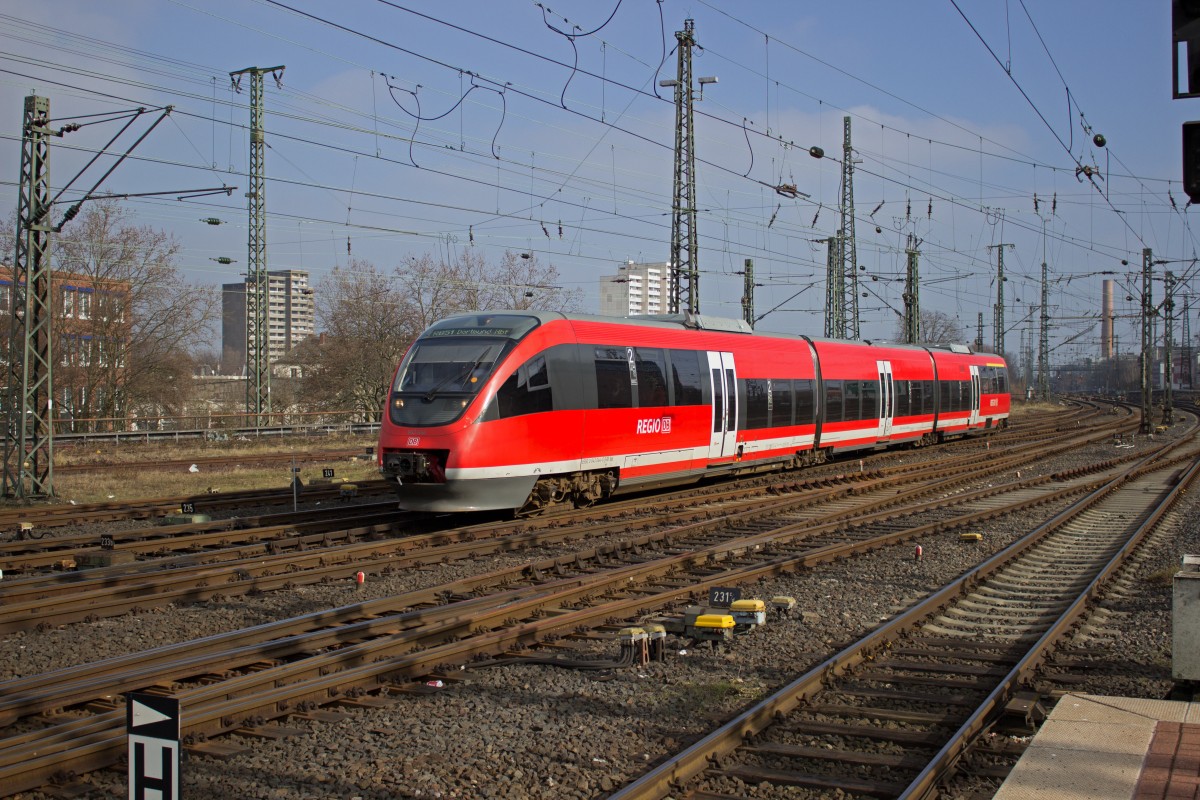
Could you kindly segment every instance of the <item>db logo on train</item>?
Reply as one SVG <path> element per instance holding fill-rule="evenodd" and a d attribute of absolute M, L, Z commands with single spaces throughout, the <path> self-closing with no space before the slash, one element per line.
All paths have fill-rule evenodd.
<path fill-rule="evenodd" d="M 408 438 L 406 446 L 413 447 L 419 446 L 420 442 L 420 437 L 413 436 Z"/>

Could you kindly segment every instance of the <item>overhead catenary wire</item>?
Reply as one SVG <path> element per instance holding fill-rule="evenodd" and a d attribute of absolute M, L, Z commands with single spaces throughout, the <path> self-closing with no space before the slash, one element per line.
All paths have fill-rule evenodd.
<path fill-rule="evenodd" d="M 779 235 L 781 232 L 785 235 L 794 235 L 795 228 L 790 228 L 785 224 L 786 220 L 780 219 L 781 220 L 772 227 L 772 235 Z M 737 215 L 737 210 L 732 205 L 727 203 L 726 205 L 728 208 L 724 209 L 720 209 L 718 213 L 722 215 Z M 538 162 L 538 168 L 539 175 L 542 171 L 542 160 L 539 155 Z M 575 207 L 582 210 L 586 205 L 582 202 L 577 202 Z M 970 208 L 973 210 L 977 211 L 979 207 L 973 207 L 964 203 L 963 207 Z M 756 227 L 760 230 L 764 229 L 761 221 Z M 947 248 L 948 252 L 955 252 L 955 247 Z M 743 219 L 742 224 L 753 224 L 753 221 L 748 222 Z M 733 216 L 725 217 L 731 219 L 738 217 Z M 751 131 L 751 135 L 752 135 L 758 132 Z M 960 251 L 965 254 L 969 251 Z M 584 188 L 583 192 L 587 192 L 588 190 Z M 556 202 L 561 200 L 561 198 L 557 198 Z M 209 97 L 204 99 L 208 102 Z M 519 169 L 519 167 L 514 167 L 514 169 Z M 740 166 L 739 171 L 743 168 Z M 661 5 L 660 7 L 660 14 L 661 12 Z M 206 84 L 205 88 L 208 88 Z M 969 260 L 967 263 L 971 263 Z"/>

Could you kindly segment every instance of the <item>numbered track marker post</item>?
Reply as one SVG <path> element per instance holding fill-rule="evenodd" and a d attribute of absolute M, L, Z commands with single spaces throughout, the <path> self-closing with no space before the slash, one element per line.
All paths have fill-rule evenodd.
<path fill-rule="evenodd" d="M 742 592 L 740 588 L 734 587 L 711 587 L 709 591 L 709 606 L 727 608 L 731 606 L 733 602 L 741 599 Z"/>

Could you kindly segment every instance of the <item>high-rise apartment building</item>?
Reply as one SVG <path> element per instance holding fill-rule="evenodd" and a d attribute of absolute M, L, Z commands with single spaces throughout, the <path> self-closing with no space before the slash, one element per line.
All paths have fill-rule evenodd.
<path fill-rule="evenodd" d="M 616 275 L 600 276 L 600 314 L 611 316 L 653 315 L 668 313 L 667 283 L 670 270 L 669 262 L 647 263 L 637 263 L 629 261 L 618 266 Z"/>
<path fill-rule="evenodd" d="M 308 272 L 296 270 L 268 271 L 267 325 L 269 362 L 277 361 L 299 343 L 315 334 L 315 305 L 313 291 L 308 284 Z M 240 283 L 222 284 L 222 370 L 227 374 L 243 374 L 246 368 L 247 336 L 247 292 L 250 286 L 249 280 Z"/>

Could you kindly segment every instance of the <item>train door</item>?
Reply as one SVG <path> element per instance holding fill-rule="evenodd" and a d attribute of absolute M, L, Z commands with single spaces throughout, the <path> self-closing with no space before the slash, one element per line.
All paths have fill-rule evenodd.
<path fill-rule="evenodd" d="M 732 353 L 722 352 L 709 352 L 708 357 L 710 369 L 713 412 L 709 455 L 710 459 L 732 456 L 735 452 L 738 415 L 735 366 Z"/>
<path fill-rule="evenodd" d="M 981 379 L 979 366 L 973 365 L 969 367 L 970 371 L 970 411 L 968 423 L 970 428 L 979 425 L 980 416 L 981 396 Z"/>
<path fill-rule="evenodd" d="M 895 407 L 893 373 L 890 361 L 879 360 L 877 364 L 879 380 L 880 411 L 878 436 L 882 439 L 891 436 Z"/>

